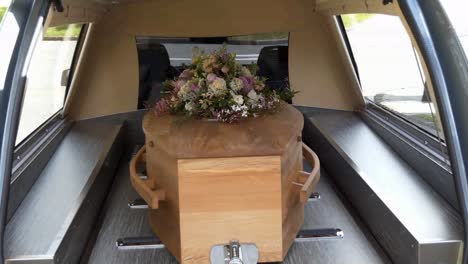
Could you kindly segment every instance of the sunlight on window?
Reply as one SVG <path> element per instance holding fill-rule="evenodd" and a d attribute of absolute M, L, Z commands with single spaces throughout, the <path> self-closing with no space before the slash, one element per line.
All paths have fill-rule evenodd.
<path fill-rule="evenodd" d="M 399 17 L 395 16 L 376 14 L 359 14 L 355 15 L 346 15 L 342 16 L 348 36 L 357 65 L 363 94 L 366 98 L 383 107 L 397 114 L 420 127 L 433 135 L 443 137 L 436 120 L 437 110 L 432 102 L 426 86 L 426 82 L 421 63 L 416 50 L 413 45 L 409 36 Z"/>
<path fill-rule="evenodd" d="M 75 50 L 77 46 L 77 38 L 81 29 L 81 25 L 69 25 L 60 27 L 49 28 L 44 36 L 37 44 L 34 50 L 29 68 L 27 72 L 27 81 L 17 138 L 16 143 L 18 144 L 61 109 L 63 106 L 69 70 L 71 66 Z M 50 36 L 48 32 L 56 32 Z"/>

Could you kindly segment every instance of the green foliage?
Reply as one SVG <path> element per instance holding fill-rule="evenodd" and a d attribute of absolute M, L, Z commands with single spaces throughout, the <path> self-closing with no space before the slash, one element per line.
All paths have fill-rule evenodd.
<path fill-rule="evenodd" d="M 81 31 L 82 24 L 72 24 L 70 25 L 66 25 L 48 28 L 45 34 L 46 39 L 47 38 L 78 38 Z M 0 20 L 1 22 L 7 10 L 7 7 L 0 7 Z"/>
<path fill-rule="evenodd" d="M 47 38 L 78 38 L 80 34 L 82 26 L 81 24 L 72 24 L 70 25 L 66 25 L 48 28 L 45 34 L 46 39 Z"/>
<path fill-rule="evenodd" d="M 266 79 L 255 75 L 257 68 L 255 64 L 244 66 L 237 62 L 235 53 L 228 53 L 225 46 L 208 54 L 199 49 L 193 49 L 192 63 L 175 79 L 164 82 L 164 95 L 155 105 L 155 114 L 160 115 L 167 113 L 178 115 L 192 116 L 199 118 L 215 119 L 221 122 L 232 123 L 248 117 L 255 117 L 262 114 L 276 112 L 281 104 L 281 98 L 289 102 L 296 92 L 290 90 L 278 92 L 265 84 Z"/>
<path fill-rule="evenodd" d="M 429 113 L 428 114 L 422 113 L 420 114 L 414 114 L 413 116 L 419 119 L 420 119 L 430 122 L 435 123 L 435 121 L 433 115 Z"/>
<path fill-rule="evenodd" d="M 354 14 L 342 15 L 341 17 L 343 21 L 345 28 L 348 29 L 352 27 L 357 24 L 361 23 L 373 17 L 375 15 L 373 14 L 367 14 L 364 13 L 360 14 Z"/>
<path fill-rule="evenodd" d="M 252 62 L 250 65 L 245 65 L 254 76 L 257 75 L 258 70 L 259 68 L 257 64 Z M 262 80 L 263 82 L 266 80 Z"/>
<path fill-rule="evenodd" d="M 0 7 L 0 23 L 2 21 L 3 17 L 5 14 L 7 10 L 7 7 Z"/>
<path fill-rule="evenodd" d="M 284 101 L 289 102 L 293 99 L 296 94 L 300 92 L 293 90 L 289 88 L 290 89 L 282 89 L 279 91 L 278 92 L 279 98 Z"/>

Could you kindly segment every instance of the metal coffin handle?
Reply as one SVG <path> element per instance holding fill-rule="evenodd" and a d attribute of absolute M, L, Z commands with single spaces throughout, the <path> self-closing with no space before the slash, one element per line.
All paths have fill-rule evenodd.
<path fill-rule="evenodd" d="M 258 264 L 259 254 L 258 249 L 256 245 L 252 243 L 241 244 L 238 240 L 232 240 L 228 244 L 220 245 L 216 245 L 212 247 L 210 254 L 210 263 L 213 264 Z"/>
<path fill-rule="evenodd" d="M 137 165 L 145 160 L 146 150 L 146 146 L 143 146 L 138 152 L 132 159 L 130 163 L 130 177 L 132 185 L 137 192 L 146 202 L 151 209 L 159 209 L 159 201 L 165 200 L 165 191 L 162 189 L 151 189 L 145 181 L 138 175 L 137 170 Z"/>
<path fill-rule="evenodd" d="M 310 164 L 313 168 L 311 172 L 299 171 L 299 181 L 301 182 L 300 199 L 301 203 L 307 203 L 307 202 L 313 191 L 316 187 L 320 178 L 320 162 L 318 157 L 315 152 L 310 149 L 306 144 L 302 143 L 303 156 Z"/>

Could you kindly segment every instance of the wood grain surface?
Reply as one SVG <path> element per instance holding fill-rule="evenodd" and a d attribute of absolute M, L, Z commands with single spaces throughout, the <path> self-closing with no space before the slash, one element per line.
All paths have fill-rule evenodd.
<path fill-rule="evenodd" d="M 149 214 L 151 221 L 149 221 L 153 230 L 157 230 L 158 236 L 165 243 L 167 248 L 171 251 L 173 255 L 180 259 L 181 253 L 181 237 L 180 233 L 181 225 L 180 221 L 179 194 L 179 183 L 177 159 L 168 154 L 166 150 L 162 149 L 160 145 L 154 145 L 153 147 L 147 142 L 147 161 L 149 157 L 153 162 L 147 162 L 146 166 L 148 174 L 148 181 L 152 188 L 161 188 L 166 192 L 165 201 L 161 203 L 158 210 L 151 210 Z"/>
<path fill-rule="evenodd" d="M 159 209 L 159 203 L 165 199 L 165 189 L 159 189 L 153 184 L 147 184 L 148 180 L 143 180 L 138 173 L 137 169 L 138 165 L 143 164 L 147 165 L 145 164 L 146 157 L 146 147 L 142 147 L 138 152 L 135 157 L 131 160 L 129 168 L 131 181 L 132 185 L 146 202 L 151 209 Z M 150 179 L 149 181 L 154 180 L 155 179 Z"/>
<path fill-rule="evenodd" d="M 150 214 L 150 222 L 154 231 L 181 263 L 209 263 L 210 251 L 213 245 L 227 243 L 233 239 L 257 244 L 260 252 L 260 261 L 282 261 L 299 230 L 303 220 L 303 207 L 298 198 L 301 192 L 298 188 L 291 188 L 293 184 L 300 181 L 302 157 L 301 137 L 304 117 L 291 105 L 281 104 L 280 111 L 273 114 L 244 120 L 237 124 L 227 124 L 205 120 L 185 119 L 171 115 L 157 116 L 152 112 L 147 113 L 143 122 L 143 128 L 146 138 L 146 159 L 148 178 L 145 182 L 136 177 L 135 166 L 138 156 L 132 160 L 130 170 L 132 177 L 132 183 L 136 190 L 154 210 Z M 157 201 L 156 189 L 170 196 L 168 201 Z M 283 217 L 283 211 L 288 211 L 287 217 Z"/>
<path fill-rule="evenodd" d="M 240 121 L 241 124 L 228 124 L 204 120 L 187 119 L 183 117 L 168 115 L 158 117 L 152 112 L 147 113 L 143 121 L 143 127 L 146 137 L 146 141 L 159 146 L 168 152 L 171 156 L 179 158 L 204 158 L 281 155 L 291 138 L 300 136 L 303 126 L 303 116 L 299 111 L 290 105 L 286 104 L 282 104 L 281 110 L 274 114 Z"/>
<path fill-rule="evenodd" d="M 279 156 L 222 158 L 212 159 L 187 159 L 179 161 L 179 182 L 181 235 L 182 263 L 209 263 L 209 256 L 212 245 L 225 244 L 232 240 L 237 240 L 247 243 L 256 243 L 260 252 L 260 261 L 265 262 L 281 261 L 283 255 L 282 250 L 281 209 L 281 172 Z"/>
<path fill-rule="evenodd" d="M 321 174 L 322 178 L 317 188 L 323 198 L 316 202 L 309 202 L 305 207 L 304 223 L 302 228 L 323 228 L 338 227 L 344 230 L 345 234 L 344 240 L 315 240 L 308 242 L 294 243 L 285 258 L 283 264 L 334 264 L 338 263 L 355 264 L 371 263 L 375 264 L 390 263 L 386 256 L 364 226 L 354 216 L 353 212 L 328 178 L 327 174 L 322 170 Z M 99 264 L 126 264 L 130 263 L 141 264 L 157 263 L 162 264 L 177 264 L 176 259 L 165 249 L 118 250 L 115 245 L 116 239 L 124 237 L 145 237 L 153 234 L 149 225 L 147 217 L 148 211 L 129 209 L 127 205 L 128 201 L 139 197 L 130 185 L 128 169 L 128 160 L 123 162 L 116 176 L 116 180 L 106 203 L 106 208 L 102 214 L 103 221 L 98 231 L 97 238 L 89 258 L 85 258 L 82 263 Z M 209 225 L 204 229 L 210 229 Z"/>
<path fill-rule="evenodd" d="M 300 201 L 305 204 L 309 198 L 314 190 L 319 181 L 320 177 L 320 161 L 316 153 L 312 150 L 305 144 L 303 142 L 302 147 L 302 151 L 305 159 L 312 167 L 312 172 L 307 172 L 301 171 L 300 174 L 301 182 L 303 185 L 301 189 L 300 196 Z"/>
<path fill-rule="evenodd" d="M 130 169 L 132 184 L 153 210 L 150 211 L 150 221 L 154 231 L 181 263 L 209 263 L 209 251 L 213 245 L 225 243 L 234 239 L 256 243 L 260 250 L 261 261 L 281 261 L 289 249 L 303 222 L 303 203 L 300 198 L 304 193 L 297 185 L 302 171 L 301 142 L 294 138 L 282 156 L 269 156 L 225 158 L 186 159 L 178 160 L 176 167 L 175 160 L 157 146 L 148 148 L 157 158 L 147 164 L 149 175 L 154 175 L 147 180 L 148 186 L 143 180 L 138 179 L 144 186 L 146 191 L 142 191 L 139 185 L 135 185 L 135 161 L 141 159 L 145 148 L 144 146 L 132 160 Z M 152 205 L 153 200 L 147 192 L 163 191 L 167 194 L 168 199 L 160 200 L 158 206 Z M 314 177 L 314 184 L 309 189 L 316 186 L 318 177 Z M 213 229 L 206 230 L 204 226 L 212 226 Z"/>
<path fill-rule="evenodd" d="M 302 141 L 293 138 L 286 147 L 285 150 L 281 156 L 281 172 L 282 176 L 281 179 L 282 211 L 282 246 L 283 258 L 284 258 L 292 244 L 304 220 L 304 206 L 300 202 L 300 188 L 297 184 L 299 180 L 300 171 L 302 171 Z"/>

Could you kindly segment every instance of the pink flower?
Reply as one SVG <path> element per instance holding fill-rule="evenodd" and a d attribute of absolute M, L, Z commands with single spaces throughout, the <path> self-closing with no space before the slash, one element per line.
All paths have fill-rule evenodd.
<path fill-rule="evenodd" d="M 199 86 L 197 84 L 193 83 L 192 82 L 191 86 L 190 86 L 192 91 L 198 91 L 199 90 Z"/>
<path fill-rule="evenodd" d="M 154 111 L 158 117 L 159 116 L 162 115 L 168 112 L 170 107 L 170 106 L 169 102 L 165 99 L 164 98 L 158 101 L 157 101 L 154 107 Z"/>
<path fill-rule="evenodd" d="M 181 87 L 185 85 L 188 82 L 185 80 L 180 79 L 175 82 L 175 83 L 173 92 L 178 93 L 180 91 Z"/>
<path fill-rule="evenodd" d="M 255 82 L 254 78 L 250 77 L 249 77 L 242 76 L 238 78 L 241 79 L 243 83 L 243 88 L 242 90 L 244 94 L 247 94 L 254 88 Z"/>
<path fill-rule="evenodd" d="M 225 65 L 225 66 L 222 67 L 221 71 L 225 74 L 227 74 L 229 71 L 229 67 Z"/>
<path fill-rule="evenodd" d="M 217 78 L 217 76 L 215 74 L 211 73 L 210 72 L 207 76 L 208 83 L 209 81 L 210 83 L 216 80 Z"/>
<path fill-rule="evenodd" d="M 186 84 L 186 80 L 182 80 L 180 79 L 176 81 L 174 87 L 178 90 L 184 85 Z"/>
<path fill-rule="evenodd" d="M 179 78 L 181 79 L 188 80 L 192 78 L 193 76 L 193 72 L 187 69 L 185 70 L 180 74 Z"/>

